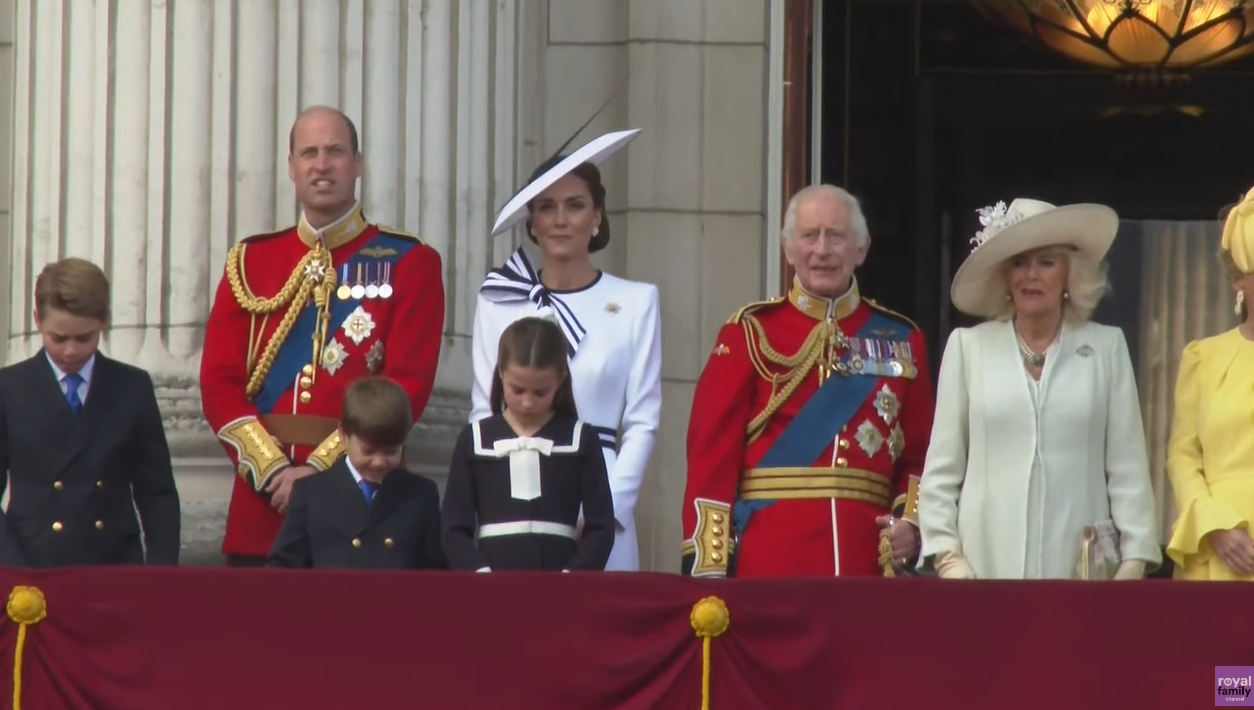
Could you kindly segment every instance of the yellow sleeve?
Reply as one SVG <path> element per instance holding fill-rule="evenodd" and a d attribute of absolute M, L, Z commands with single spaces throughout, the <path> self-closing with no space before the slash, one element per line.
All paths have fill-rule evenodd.
<path fill-rule="evenodd" d="M 1209 545 L 1203 546 L 1203 541 L 1210 532 L 1248 527 L 1248 523 L 1237 512 L 1212 496 L 1205 476 L 1202 447 L 1198 433 L 1198 414 L 1201 404 L 1200 400 L 1202 355 L 1200 343 L 1194 340 L 1184 349 L 1177 377 L 1172 428 L 1168 445 L 1166 466 L 1179 514 L 1167 551 L 1168 556 L 1178 565 L 1189 566 L 1199 563 L 1210 553 Z"/>

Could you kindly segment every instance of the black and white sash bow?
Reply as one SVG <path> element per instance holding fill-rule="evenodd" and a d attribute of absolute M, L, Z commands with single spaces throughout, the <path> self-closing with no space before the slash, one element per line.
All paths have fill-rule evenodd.
<path fill-rule="evenodd" d="M 501 267 L 492 269 L 481 286 L 480 293 L 491 302 L 506 303 L 526 300 L 535 303 L 538 309 L 546 307 L 551 308 L 568 342 L 569 356 L 574 356 L 582 339 L 586 334 L 586 329 L 579 321 L 570 307 L 541 283 L 538 274 L 531 264 L 524 249 L 520 246 Z"/>

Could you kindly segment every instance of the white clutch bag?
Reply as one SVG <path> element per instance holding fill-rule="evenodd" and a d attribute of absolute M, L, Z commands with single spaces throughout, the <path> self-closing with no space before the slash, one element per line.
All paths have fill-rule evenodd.
<path fill-rule="evenodd" d="M 1109 580 L 1113 578 L 1121 563 L 1120 544 L 1120 533 L 1111 520 L 1107 520 L 1083 527 L 1080 542 L 1080 552 L 1076 572 L 1077 578 L 1083 580 Z"/>

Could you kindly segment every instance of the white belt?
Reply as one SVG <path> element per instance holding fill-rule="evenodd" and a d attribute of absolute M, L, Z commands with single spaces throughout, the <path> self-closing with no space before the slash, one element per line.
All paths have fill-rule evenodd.
<path fill-rule="evenodd" d="M 485 524 L 480 527 L 478 535 L 480 539 L 494 537 L 528 534 L 539 534 L 556 536 L 575 539 L 575 527 L 564 524 L 544 521 L 515 521 L 513 522 Z"/>

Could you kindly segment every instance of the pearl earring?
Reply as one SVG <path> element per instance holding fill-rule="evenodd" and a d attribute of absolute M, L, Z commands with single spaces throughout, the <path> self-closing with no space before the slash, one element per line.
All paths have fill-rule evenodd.
<path fill-rule="evenodd" d="M 599 232 L 599 228 L 595 227 L 594 227 L 591 232 L 591 236 L 594 237 L 598 236 Z"/>
<path fill-rule="evenodd" d="M 1238 291 L 1236 295 L 1234 310 L 1235 315 L 1239 317 L 1242 315 L 1242 311 L 1245 300 L 1245 295 L 1243 291 Z"/>
<path fill-rule="evenodd" d="M 1069 291 L 1065 290 L 1064 291 L 1062 295 L 1062 296 L 1064 300 L 1068 300 L 1069 298 Z"/>

